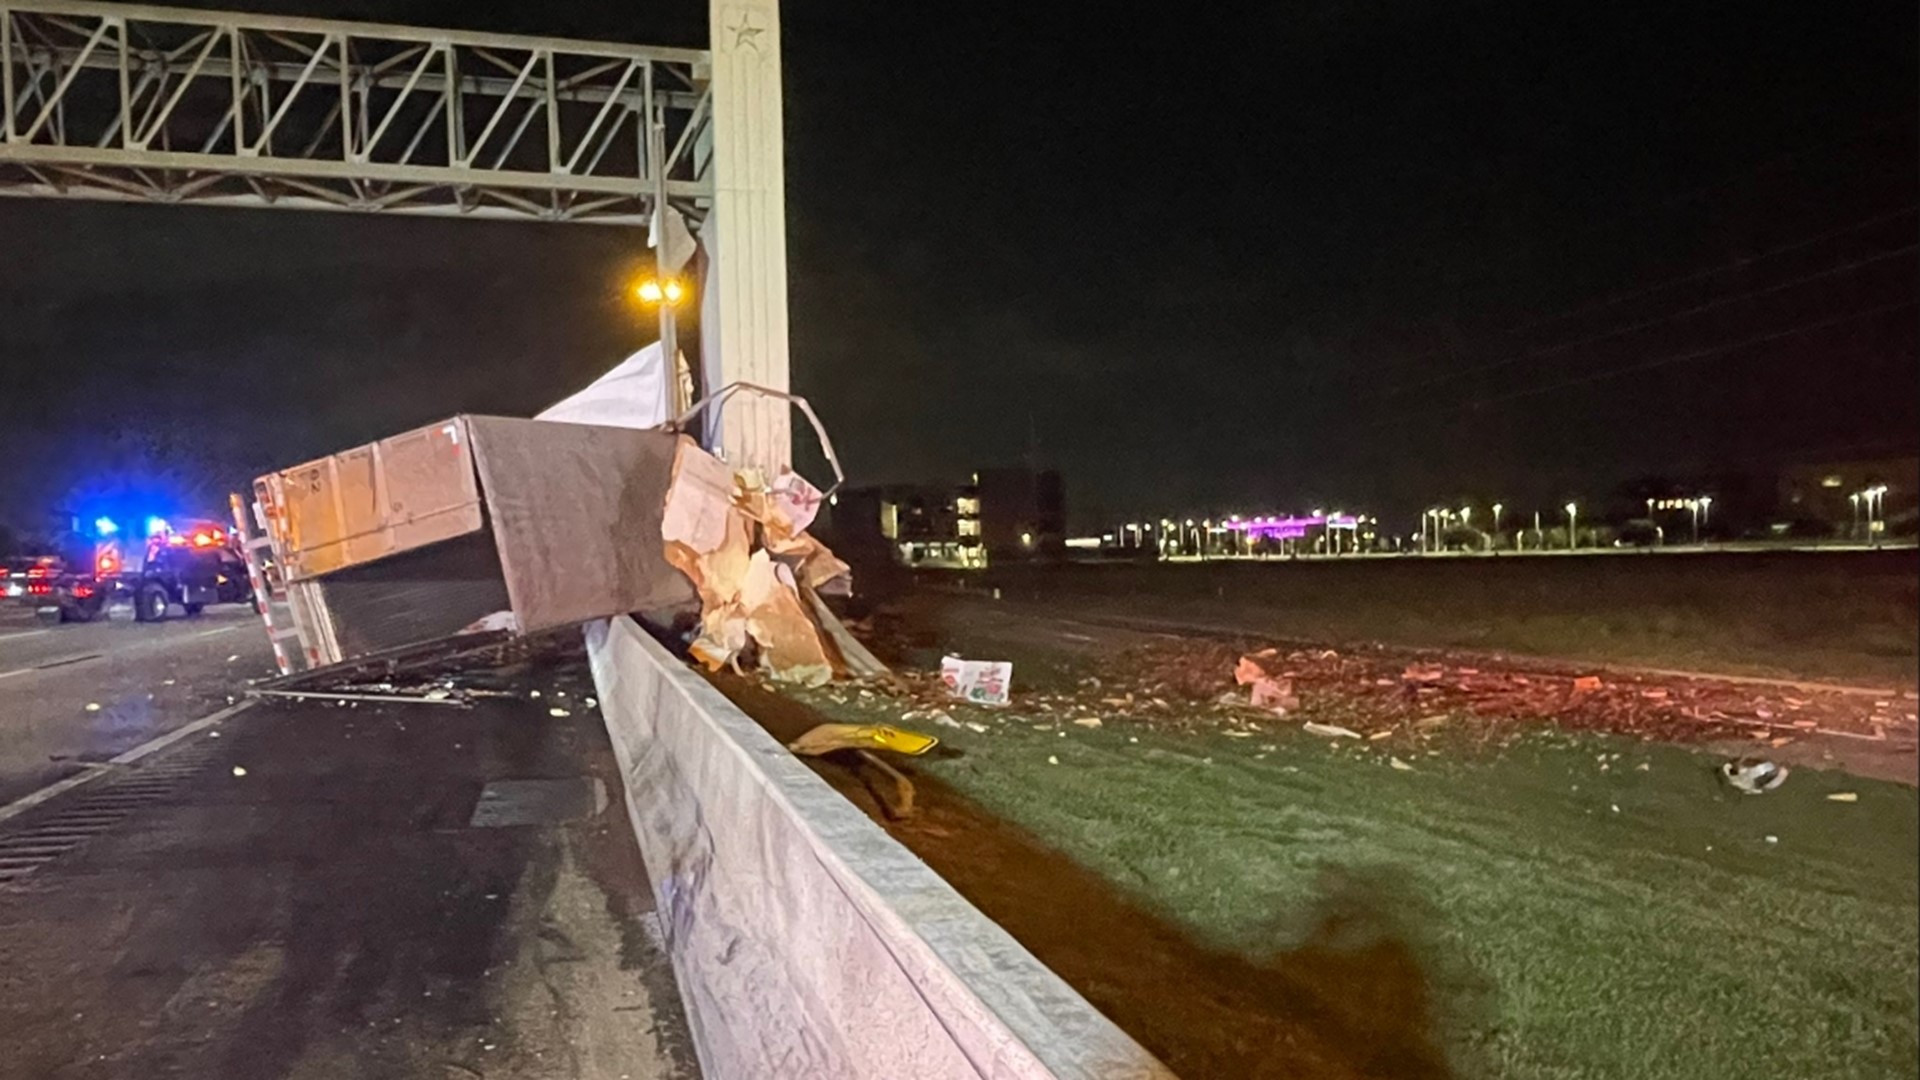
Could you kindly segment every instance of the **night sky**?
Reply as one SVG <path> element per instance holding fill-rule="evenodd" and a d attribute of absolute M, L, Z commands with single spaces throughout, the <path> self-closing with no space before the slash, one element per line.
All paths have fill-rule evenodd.
<path fill-rule="evenodd" d="M 793 378 L 829 424 L 854 483 L 949 476 L 1033 455 L 1064 470 L 1075 519 L 1338 504 L 1401 515 L 1438 499 L 1539 501 L 1598 496 L 1628 475 L 1765 469 L 1780 461 L 1916 452 L 1919 38 L 1912 0 L 1824 5 L 1319 2 L 1156 6 L 812 0 L 785 9 Z M 216 497 L 255 474 L 461 411 L 529 414 L 582 385 L 652 335 L 621 289 L 646 258 L 643 233 L 618 229 L 0 200 L 0 516 L 22 521 L 71 490 L 122 479 L 186 501 Z M 702 3 L 497 5 L 366 1 L 220 5 L 299 14 L 702 46 Z"/>

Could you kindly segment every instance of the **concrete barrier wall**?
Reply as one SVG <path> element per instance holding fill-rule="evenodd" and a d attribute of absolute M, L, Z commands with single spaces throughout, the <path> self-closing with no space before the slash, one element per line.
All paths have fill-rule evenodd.
<path fill-rule="evenodd" d="M 817 1077 L 838 1080 L 1082 1077 L 1115 1080 L 1171 1077 L 1167 1070 L 1010 937 L 628 618 L 589 624 L 586 639 L 603 712 L 623 774 L 626 804 L 649 872 L 701 1065 L 708 1080 Z"/>

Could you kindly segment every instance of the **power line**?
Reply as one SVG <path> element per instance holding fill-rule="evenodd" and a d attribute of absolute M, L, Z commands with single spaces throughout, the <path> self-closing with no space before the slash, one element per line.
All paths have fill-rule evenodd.
<path fill-rule="evenodd" d="M 1825 328 L 1867 318 L 1919 304 L 1920 299 L 1909 299 L 1815 322 L 1798 324 L 1769 333 L 1726 344 L 1671 354 L 1582 376 L 1475 401 L 1466 402 L 1443 409 L 1445 413 L 1455 413 L 1602 381 L 1623 375 L 1675 364 L 1709 359 L 1715 356 Z M 1354 434 L 1370 431 L 1404 420 L 1404 416 L 1385 416 L 1369 424 L 1356 425 L 1348 431 Z"/>
<path fill-rule="evenodd" d="M 1507 367 L 1533 359 L 1542 358 L 1651 327 L 1672 322 L 1733 303 L 1777 292 L 1798 285 L 1834 276 L 1891 259 L 1920 249 L 1920 243 L 1914 243 L 1765 287 L 1723 297 L 1660 317 L 1626 325 L 1595 335 L 1533 350 L 1522 354 L 1466 369 L 1441 373 L 1416 383 L 1394 388 L 1388 393 L 1407 392 Z"/>
<path fill-rule="evenodd" d="M 1517 323 L 1503 332 L 1510 334 L 1541 325 L 1613 306 L 1621 302 L 1746 267 L 1775 255 L 1811 246 L 1822 241 L 1912 214 L 1920 204 L 1909 204 L 1898 209 L 1833 229 L 1799 241 L 1775 247 L 1751 256 L 1738 257 L 1730 261 L 1646 286 L 1617 293 L 1594 302 Z"/>
<path fill-rule="evenodd" d="M 1618 367 L 1542 386 L 1485 399 L 1475 403 L 1476 407 L 1545 394 L 1562 389 L 1603 381 L 1623 375 L 1666 366 L 1705 359 L 1764 343 L 1905 308 L 1920 303 L 1920 299 L 1908 299 L 1846 315 L 1804 324 L 1726 345 L 1669 355 Z"/>
<path fill-rule="evenodd" d="M 1896 209 L 1853 222 L 1798 240 L 1643 286 L 1627 290 L 1544 315 L 1518 322 L 1492 333 L 1497 337 L 1511 336 L 1524 330 L 1614 306 L 1625 301 L 1662 292 L 1675 287 L 1751 266 L 1774 256 L 1810 247 L 1821 242 L 1913 214 L 1920 207 L 1920 203 L 1910 203 Z M 1442 354 L 1447 349 L 1432 349 L 1393 363 L 1411 364 Z"/>
<path fill-rule="evenodd" d="M 1691 200 L 1753 174 L 1762 173 L 1815 151 L 1855 142 L 1873 133 L 1911 123 L 1909 117 L 1894 116 L 1779 154 L 1755 164 L 1724 175 L 1714 181 L 1667 198 L 1647 207 L 1632 208 L 1591 224 L 1584 232 L 1592 232 L 1621 221 Z"/>

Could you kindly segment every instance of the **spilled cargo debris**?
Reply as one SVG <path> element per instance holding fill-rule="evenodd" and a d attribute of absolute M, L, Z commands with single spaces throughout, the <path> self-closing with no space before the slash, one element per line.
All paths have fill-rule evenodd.
<path fill-rule="evenodd" d="M 1294 692 L 1292 678 L 1284 674 L 1278 674 L 1268 667 L 1278 661 L 1278 649 L 1268 648 L 1253 654 L 1240 656 L 1233 673 L 1237 684 L 1250 687 L 1249 706 L 1283 716 L 1300 707 L 1300 701 Z"/>
<path fill-rule="evenodd" d="M 1719 772 L 1728 784 L 1744 794 L 1753 795 L 1763 794 L 1775 790 L 1785 783 L 1790 771 L 1786 766 L 1765 759 L 1742 759 L 1722 764 Z"/>
<path fill-rule="evenodd" d="M 776 680 L 817 687 L 850 670 L 850 663 L 821 624 L 832 617 L 816 597 L 850 592 L 850 567 L 804 530 L 816 515 L 822 492 L 796 474 L 784 472 L 769 484 L 756 469 L 734 470 L 684 436 L 678 446 L 661 526 L 667 562 L 691 580 L 700 600 L 699 628 L 689 645 L 691 655 L 712 672 L 725 667 L 739 671 L 744 657 Z"/>
<path fill-rule="evenodd" d="M 951 696 L 976 704 L 1003 705 L 1008 703 L 1011 688 L 1012 664 L 1006 661 L 989 661 L 971 660 L 949 655 L 942 658 L 940 673 L 941 682 Z"/>

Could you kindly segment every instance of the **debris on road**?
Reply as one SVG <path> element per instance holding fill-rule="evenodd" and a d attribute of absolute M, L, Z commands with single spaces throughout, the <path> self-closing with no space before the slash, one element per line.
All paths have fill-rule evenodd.
<path fill-rule="evenodd" d="M 691 580 L 700 599 L 700 630 L 689 646 L 692 656 L 711 671 L 739 667 L 744 656 L 776 680 L 819 687 L 843 671 L 872 675 L 880 665 L 840 627 L 818 597 L 850 592 L 850 567 L 805 531 L 817 512 L 823 493 L 798 475 L 785 471 L 768 483 L 756 469 L 734 469 L 684 438 L 676 454 L 661 526 L 667 562 Z"/>
<path fill-rule="evenodd" d="M 378 688 L 358 689 L 349 686 L 319 690 L 305 690 L 258 687 L 250 688 L 245 692 L 251 697 L 329 700 L 340 706 L 365 702 L 426 704 L 464 708 L 472 707 L 465 694 L 453 691 L 410 693 L 398 690 L 390 684 L 381 684 Z"/>
<path fill-rule="evenodd" d="M 1358 740 L 1364 738 L 1359 733 L 1343 726 L 1318 723 L 1309 721 L 1302 725 L 1302 729 L 1308 733 L 1320 736 L 1334 738 L 1349 738 Z"/>
<path fill-rule="evenodd" d="M 942 658 L 940 677 L 949 694 L 975 704 L 992 705 L 1003 705 L 1009 702 L 1012 662 L 968 660 L 949 655 Z"/>
<path fill-rule="evenodd" d="M 231 774 L 235 777 L 245 777 L 248 773 L 247 769 L 242 766 L 236 765 L 231 768 Z"/>
<path fill-rule="evenodd" d="M 1769 684 L 1646 673 L 1599 675 L 1570 671 L 1555 661 L 1508 657 L 1497 662 L 1476 653 L 1465 663 L 1378 645 L 1341 650 L 1263 647 L 1243 640 L 1193 637 L 1144 644 L 1106 657 L 1076 692 L 1023 691 L 1020 702 L 1042 712 L 1101 708 L 1107 718 L 1175 729 L 1244 728 L 1256 714 L 1242 678 L 1253 669 L 1287 682 L 1302 704 L 1294 715 L 1346 727 L 1364 737 L 1391 730 L 1393 738 L 1422 743 L 1445 737 L 1502 746 L 1537 724 L 1683 744 L 1740 738 L 1847 738 L 1902 748 L 1914 746 L 1920 725 L 1904 715 L 1873 711 L 1859 695 L 1798 687 L 1789 697 Z M 1597 687 L 1569 694 L 1577 679 L 1596 679 Z M 1761 709 L 1776 715 L 1762 720 Z"/>
<path fill-rule="evenodd" d="M 1396 756 L 1389 757 L 1389 763 L 1392 768 L 1399 771 L 1415 771 L 1415 767 Z"/>
<path fill-rule="evenodd" d="M 1835 792 L 1826 796 L 1827 801 L 1831 801 L 1847 803 L 1857 803 L 1859 797 L 1857 793 L 1853 792 Z"/>
<path fill-rule="evenodd" d="M 1402 681 L 1418 684 L 1437 684 L 1445 679 L 1445 669 L 1438 664 L 1424 663 L 1408 664 L 1401 673 Z"/>
<path fill-rule="evenodd" d="M 1267 666 L 1278 657 L 1278 649 L 1269 648 L 1253 654 L 1241 656 L 1234 667 L 1234 677 L 1237 684 L 1250 687 L 1249 706 L 1283 716 L 1300 707 L 1300 701 L 1294 692 L 1292 679 L 1282 674 L 1276 674 Z"/>
<path fill-rule="evenodd" d="M 1738 761 L 1726 762 L 1720 768 L 1720 773 L 1731 786 L 1745 794 L 1757 795 L 1772 791 L 1784 784 L 1790 771 L 1786 766 L 1765 759 L 1742 759 Z"/>
<path fill-rule="evenodd" d="M 923 754 L 940 743 L 936 737 L 887 725 L 860 725 L 840 723 L 823 723 L 809 730 L 788 744 L 788 750 L 804 756 L 817 756 L 839 750 L 885 750 L 910 756 Z"/>

